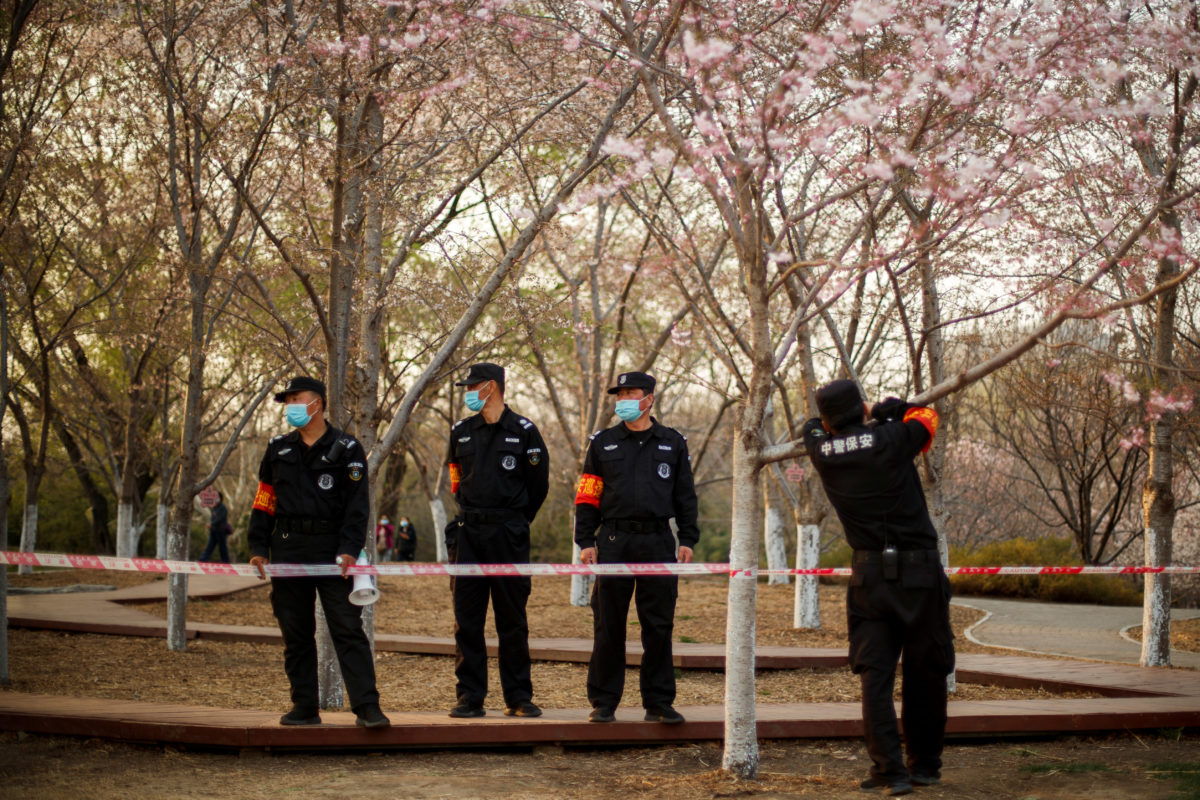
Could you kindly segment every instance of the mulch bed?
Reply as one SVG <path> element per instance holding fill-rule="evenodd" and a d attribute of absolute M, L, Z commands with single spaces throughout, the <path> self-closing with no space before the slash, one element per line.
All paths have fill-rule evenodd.
<path fill-rule="evenodd" d="M 287 709 L 289 703 L 281 650 L 279 646 L 202 640 L 190 642 L 185 652 L 169 652 L 162 640 L 39 631 L 10 631 L 10 690 L 265 710 Z M 454 629 L 446 577 L 390 577 L 381 580 L 382 597 L 374 607 L 377 632 L 449 637 Z M 454 705 L 453 658 L 378 652 L 377 675 L 384 708 L 439 711 Z M 759 585 L 756 635 L 759 644 L 843 648 L 846 640 L 844 588 L 821 586 L 822 630 L 802 631 L 791 628 L 793 587 Z M 859 699 L 858 680 L 845 669 L 827 670 L 760 670 L 756 685 L 761 702 L 855 702 Z M 682 579 L 675 632 L 676 641 L 724 642 L 727 582 L 719 578 Z M 534 579 L 528 610 L 531 637 L 591 637 L 591 610 L 569 605 L 569 578 Z M 227 597 L 189 602 L 190 620 L 239 625 L 275 625 L 265 585 Z M 537 662 L 532 666 L 536 702 L 548 707 L 587 707 L 585 665 Z M 682 705 L 723 702 L 724 673 L 716 671 L 680 671 L 677 702 Z M 99 577 L 79 570 L 44 573 L 28 577 L 10 576 L 14 584 L 106 583 L 128 585 L 154 578 L 136 573 L 102 573 Z M 1051 697 L 1049 692 L 959 683 L 955 701 Z M 954 607 L 951 614 L 960 652 L 992 652 L 962 638 L 962 630 L 977 620 L 981 612 Z M 491 706 L 501 706 L 495 660 L 490 660 Z M 626 704 L 637 704 L 637 670 L 628 670 Z M 165 601 L 136 607 L 165 618 Z M 630 638 L 639 637 L 635 614 L 631 613 Z M 489 616 L 489 635 L 495 635 Z"/>

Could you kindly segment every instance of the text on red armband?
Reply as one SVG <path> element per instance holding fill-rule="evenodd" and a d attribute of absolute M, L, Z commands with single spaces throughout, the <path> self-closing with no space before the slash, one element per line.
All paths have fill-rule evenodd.
<path fill-rule="evenodd" d="M 576 504 L 588 504 L 598 508 L 602 496 L 604 483 L 602 477 L 585 473 L 579 479 L 575 501 Z"/>
<path fill-rule="evenodd" d="M 253 509 L 264 511 L 270 515 L 274 516 L 276 508 L 276 496 L 272 485 L 260 482 L 257 489 L 253 504 Z"/>
<path fill-rule="evenodd" d="M 461 468 L 459 464 L 455 463 L 448 464 L 451 488 L 451 494 L 457 494 L 461 480 Z"/>

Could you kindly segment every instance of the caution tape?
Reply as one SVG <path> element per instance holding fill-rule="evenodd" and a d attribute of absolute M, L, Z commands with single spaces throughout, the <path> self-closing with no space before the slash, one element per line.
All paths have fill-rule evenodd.
<path fill-rule="evenodd" d="M 447 564 L 427 562 L 381 564 L 349 567 L 349 574 L 470 577 L 595 575 L 600 576 L 721 575 L 733 577 L 752 577 L 772 575 L 848 576 L 853 571 L 848 567 L 831 567 L 804 569 L 736 569 L 727 563 L 712 563 L 532 564 Z M 104 556 L 0 551 L 0 560 L 10 565 L 143 572 L 257 577 L 257 571 L 251 565 Z M 949 567 L 944 570 L 949 575 L 1107 575 L 1130 574 L 1200 574 L 1200 566 L 1007 566 Z M 266 566 L 268 574 L 275 577 L 328 576 L 341 574 L 338 565 L 278 563 Z"/>

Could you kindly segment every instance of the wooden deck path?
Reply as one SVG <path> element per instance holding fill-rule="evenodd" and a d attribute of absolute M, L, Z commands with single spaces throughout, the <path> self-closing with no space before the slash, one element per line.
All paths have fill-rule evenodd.
<path fill-rule="evenodd" d="M 10 627 L 61 630 L 127 636 L 166 637 L 165 620 L 124 604 L 164 600 L 166 588 L 162 580 L 115 591 L 66 594 L 11 595 L 7 601 Z M 820 668 L 846 666 L 846 648 L 802 649 L 762 645 L 756 652 L 759 669 Z M 187 623 L 187 638 L 275 644 L 283 646 L 279 629 L 273 626 L 242 626 L 197 622 Z M 533 660 L 588 663 L 592 644 L 590 639 L 530 638 L 530 653 Z M 397 635 L 376 633 L 377 651 L 432 655 L 454 655 L 453 638 Z M 724 669 L 724 645 L 676 643 L 673 648 L 675 666 L 685 669 Z M 189 596 L 194 598 L 219 596 L 263 585 L 256 580 L 233 576 L 190 576 Z M 627 665 L 640 665 L 642 653 L 641 644 L 632 640 L 627 646 Z M 486 640 L 490 657 L 497 655 L 498 642 L 492 638 Z"/>
<path fill-rule="evenodd" d="M 353 714 L 324 712 L 322 727 L 280 727 L 279 711 L 269 712 L 0 692 L 0 729 L 237 749 L 402 749 L 428 747 L 637 744 L 723 739 L 723 707 L 718 705 L 679 707 L 689 721 L 679 727 L 643 722 L 639 707 L 619 708 L 615 724 L 588 724 L 586 709 L 549 709 L 538 719 L 509 718 L 493 707 L 483 719 L 453 720 L 441 712 L 404 712 L 384 706 L 394 725 L 385 731 L 355 728 Z M 950 702 L 948 729 L 950 735 L 1019 735 L 1200 726 L 1200 672 L 1183 669 L 1149 669 L 1112 663 L 966 654 L 958 657 L 958 680 L 1015 687 L 1040 687 L 1052 691 L 1089 690 L 1102 698 Z M 117 592 L 64 595 L 10 595 L 10 623 L 17 626 L 144 636 L 165 636 L 165 622 L 112 600 L 161 599 L 161 584 Z M 862 736 L 859 703 L 759 704 L 757 712 L 759 738 L 830 738 Z M 761 648 L 760 668 L 839 667 L 847 663 L 844 649 Z M 531 639 L 531 655 L 538 660 L 586 661 L 592 642 L 579 639 Z M 246 641 L 279 642 L 277 629 L 190 623 L 188 636 Z M 377 635 L 377 648 L 390 651 L 442 654 L 453 652 L 452 639 Z M 675 644 L 677 664 L 682 668 L 723 669 L 724 657 L 722 645 Z M 192 579 L 188 594 L 223 593 L 249 587 L 216 577 L 210 585 Z M 628 662 L 640 661 L 640 648 L 631 644 Z"/>

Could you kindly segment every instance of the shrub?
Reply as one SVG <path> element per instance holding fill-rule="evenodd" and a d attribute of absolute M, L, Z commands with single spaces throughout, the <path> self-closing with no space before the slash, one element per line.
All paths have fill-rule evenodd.
<path fill-rule="evenodd" d="M 1142 603 L 1140 577 L 1112 575 L 952 575 L 951 582 L 956 594 L 1001 596 L 1057 602 L 1072 602 L 1114 605 L 1138 605 Z M 954 547 L 951 552 L 951 563 L 956 566 L 1063 566 L 1079 564 L 1072 540 L 1046 537 L 1035 539 L 1018 538 L 992 543 L 971 551 Z"/>

